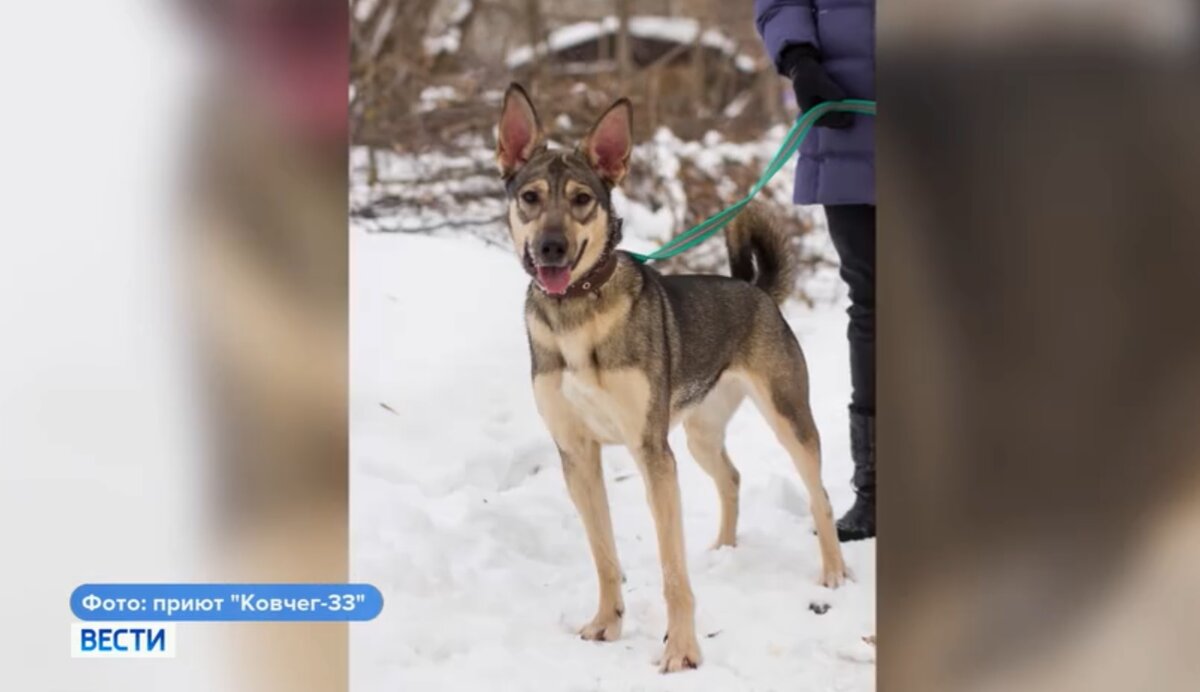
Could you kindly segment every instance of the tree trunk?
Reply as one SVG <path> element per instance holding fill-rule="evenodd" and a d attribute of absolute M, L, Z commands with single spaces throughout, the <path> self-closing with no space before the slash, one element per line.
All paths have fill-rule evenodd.
<path fill-rule="evenodd" d="M 649 120 L 649 129 L 642 135 L 647 136 L 651 135 L 657 130 L 660 120 L 659 116 L 662 68 L 653 68 L 648 75 L 646 109 Z"/>
<path fill-rule="evenodd" d="M 533 53 L 530 68 L 531 82 L 537 82 L 542 73 L 543 61 L 543 53 L 540 45 L 544 37 L 544 23 L 540 0 L 525 0 L 526 19 L 528 38 Z"/>
<path fill-rule="evenodd" d="M 787 121 L 780 97 L 780 90 L 782 81 L 772 67 L 761 71 L 758 79 L 759 83 L 759 92 L 761 101 L 769 122 L 778 123 Z"/>
<path fill-rule="evenodd" d="M 631 0 L 616 0 L 616 10 L 619 22 L 616 39 L 616 53 L 620 91 L 627 94 L 632 72 L 632 62 L 629 26 Z"/>

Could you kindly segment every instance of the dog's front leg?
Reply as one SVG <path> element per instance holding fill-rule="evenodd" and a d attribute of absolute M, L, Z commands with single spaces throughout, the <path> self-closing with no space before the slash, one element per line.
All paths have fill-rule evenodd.
<path fill-rule="evenodd" d="M 624 612 L 624 605 L 621 593 L 621 571 L 616 551 L 609 507 L 603 476 L 599 444 L 593 441 L 579 441 L 570 449 L 560 447 L 563 471 L 570 495 L 582 519 L 597 570 L 599 585 L 599 605 L 595 617 L 579 631 L 581 636 L 585 640 L 614 641 L 620 637 Z"/>
<path fill-rule="evenodd" d="M 589 436 L 586 429 L 563 394 L 561 370 L 535 376 L 533 384 L 537 406 L 559 451 L 568 492 L 582 520 L 598 574 L 599 590 L 599 605 L 595 617 L 579 631 L 584 640 L 613 641 L 620 637 L 625 606 L 621 593 L 621 571 L 617 555 L 608 501 L 604 483 L 599 444 Z"/>
<path fill-rule="evenodd" d="M 695 633 L 694 610 L 694 598 L 688 574 L 682 524 L 682 513 L 675 459 L 663 435 L 663 439 L 645 442 L 634 452 L 643 473 L 649 502 L 656 527 L 668 617 L 666 647 L 659 666 L 662 672 L 673 672 L 697 667 L 701 662 L 701 654 Z"/>

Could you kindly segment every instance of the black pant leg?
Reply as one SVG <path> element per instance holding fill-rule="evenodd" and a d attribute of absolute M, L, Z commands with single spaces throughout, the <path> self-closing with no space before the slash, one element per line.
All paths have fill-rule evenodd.
<path fill-rule="evenodd" d="M 830 234 L 840 259 L 840 275 L 848 285 L 850 299 L 848 337 L 850 345 L 850 360 L 853 391 L 850 408 L 857 413 L 873 415 L 875 410 L 875 205 L 830 205 L 825 207 Z"/>

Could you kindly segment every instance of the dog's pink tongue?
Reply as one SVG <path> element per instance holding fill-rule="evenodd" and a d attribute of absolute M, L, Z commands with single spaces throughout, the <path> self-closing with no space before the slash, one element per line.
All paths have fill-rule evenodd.
<path fill-rule="evenodd" d="M 537 267 L 537 280 L 548 293 L 555 295 L 561 295 L 565 293 L 570 283 L 570 271 L 569 267 Z"/>

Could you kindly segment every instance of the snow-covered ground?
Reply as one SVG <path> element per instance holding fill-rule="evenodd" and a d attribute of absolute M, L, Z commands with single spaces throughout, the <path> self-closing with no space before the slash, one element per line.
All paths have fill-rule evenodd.
<path fill-rule="evenodd" d="M 875 591 L 874 541 L 845 545 L 846 560 L 857 580 L 834 592 L 818 586 L 819 552 L 799 475 L 751 404 L 746 404 L 730 425 L 728 447 L 743 479 L 738 548 L 709 551 L 718 527 L 719 506 L 712 482 L 691 459 L 679 430 L 670 437 L 680 468 L 686 538 L 704 665 L 698 670 L 662 677 L 652 663 L 661 652 L 666 623 L 652 520 L 635 464 L 623 448 L 605 448 L 604 459 L 618 549 L 626 573 L 624 635 L 616 643 L 581 642 L 574 631 L 591 617 L 597 602 L 596 578 L 581 524 L 567 495 L 554 446 L 536 414 L 529 383 L 529 359 L 521 315 L 526 277 L 512 254 L 473 239 L 369 232 L 352 230 L 351 349 L 351 579 L 376 584 L 386 597 L 383 615 L 369 623 L 352 625 L 352 688 L 354 692 L 535 691 L 557 692 L 871 690 L 874 685 L 874 651 L 861 637 L 874 633 Z M 844 303 L 810 309 L 792 304 L 786 311 L 809 359 L 816 419 L 823 436 L 825 483 L 838 514 L 852 503 L 846 412 L 849 384 Z"/>

